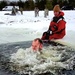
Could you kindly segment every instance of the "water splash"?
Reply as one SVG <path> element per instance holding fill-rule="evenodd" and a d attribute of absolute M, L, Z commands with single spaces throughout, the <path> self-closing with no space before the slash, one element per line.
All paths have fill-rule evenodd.
<path fill-rule="evenodd" d="M 55 70 L 57 69 L 61 69 L 65 68 L 66 70 L 67 64 L 64 62 L 71 57 L 71 53 L 73 56 L 73 51 L 75 53 L 72 49 L 67 47 L 68 46 L 47 46 L 46 48 L 45 46 L 41 52 L 36 51 L 38 52 L 34 52 L 31 48 L 24 49 L 20 48 L 22 49 L 17 49 L 19 50 L 15 53 L 11 54 L 10 61 L 12 63 L 11 66 L 11 70 L 14 71 L 14 70 L 20 73 L 20 74 L 24 74 L 28 73 L 29 75 L 30 72 L 34 74 L 32 75 L 43 73 L 50 72 L 54 74 L 55 74 Z"/>
<path fill-rule="evenodd" d="M 62 75 L 63 72 L 60 71 L 63 71 L 61 70 L 65 68 L 65 70 L 68 70 L 75 69 L 75 68 L 73 68 L 75 64 L 75 49 L 74 49 L 70 47 L 66 46 L 56 43 L 49 42 L 52 44 L 44 44 L 44 47 L 42 51 L 40 52 L 36 51 L 38 52 L 34 52 L 31 48 L 30 45 L 31 47 L 31 42 L 20 42 L 16 43 L 13 43 L 0 45 L 0 66 L 2 66 L 2 69 L 6 71 L 10 74 L 11 72 L 14 73 L 16 74 L 15 75 L 20 75 L 24 74 L 25 75 L 50 75 L 48 74 L 53 75 L 55 75 L 60 72 L 61 73 L 60 75 Z M 65 73 L 68 73 L 68 72 L 65 71 Z M 15 74 L 12 74 L 13 75 L 14 75 Z M 65 74 L 67 75 L 69 74 Z M 58 75 L 60 74 L 57 74 Z"/>

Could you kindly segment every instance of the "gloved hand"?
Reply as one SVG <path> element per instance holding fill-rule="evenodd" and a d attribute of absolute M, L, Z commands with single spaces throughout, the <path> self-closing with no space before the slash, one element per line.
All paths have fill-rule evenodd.
<path fill-rule="evenodd" d="M 53 17 L 53 22 L 57 22 L 59 18 L 57 17 Z"/>
<path fill-rule="evenodd" d="M 50 30 L 47 31 L 48 34 L 52 34 L 52 31 Z"/>
<path fill-rule="evenodd" d="M 52 34 L 52 31 L 50 31 L 50 34 Z"/>

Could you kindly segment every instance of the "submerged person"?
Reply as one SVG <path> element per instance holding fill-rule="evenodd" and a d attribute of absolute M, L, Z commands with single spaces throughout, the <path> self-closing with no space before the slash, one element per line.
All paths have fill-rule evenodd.
<path fill-rule="evenodd" d="M 57 3 L 57 5 L 55 5 L 53 9 L 54 13 L 54 16 L 51 22 L 50 21 L 50 25 L 47 31 L 43 33 L 42 38 L 40 39 L 45 40 L 59 39 L 62 39 L 66 34 L 66 29 L 65 31 L 66 27 L 66 23 L 63 16 L 64 16 L 64 11 L 63 13 L 60 9 L 60 7 Z"/>
<path fill-rule="evenodd" d="M 43 47 L 43 43 L 41 39 L 39 38 L 37 38 L 32 41 L 32 46 L 31 46 L 33 51 L 41 51 Z"/>

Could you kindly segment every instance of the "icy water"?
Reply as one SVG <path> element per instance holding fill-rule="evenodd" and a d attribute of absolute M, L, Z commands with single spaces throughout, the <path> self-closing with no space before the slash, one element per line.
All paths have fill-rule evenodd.
<path fill-rule="evenodd" d="M 17 49 L 22 48 L 20 47 L 25 48 L 30 47 L 31 43 L 32 42 L 19 42 L 21 43 L 17 42 L 19 43 L 12 43 L 4 44 L 0 45 L 0 75 L 19 75 L 15 73 L 17 72 L 13 72 L 9 70 L 9 64 L 8 66 L 9 60 L 10 54 L 11 54 L 17 51 Z"/>
<path fill-rule="evenodd" d="M 4 44 L 0 45 L 0 75 L 75 75 L 75 70 L 74 72 L 75 66 L 75 49 L 71 48 L 67 46 L 65 46 L 61 44 L 53 42 L 46 43 L 46 45 L 44 42 L 44 47 L 42 51 L 42 54 L 41 54 L 38 52 L 34 53 L 36 52 L 31 52 L 30 45 L 31 47 L 31 41 L 27 41 L 29 42 L 22 42 L 12 43 Z M 33 55 L 29 56 L 27 55 L 31 54 Z M 31 56 L 32 58 L 32 59 L 30 59 Z M 32 60 L 33 58 L 35 59 L 33 60 Z M 26 53 L 25 55 L 23 54 Z M 26 59 L 28 58 L 29 60 Z"/>

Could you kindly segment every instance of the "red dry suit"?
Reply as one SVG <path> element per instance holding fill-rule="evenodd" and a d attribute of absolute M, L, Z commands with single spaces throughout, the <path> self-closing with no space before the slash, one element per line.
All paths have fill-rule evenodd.
<path fill-rule="evenodd" d="M 64 14 L 63 12 L 59 12 L 58 16 L 56 18 L 55 15 L 50 23 L 50 25 L 48 31 L 44 32 L 42 38 L 42 40 L 47 40 L 58 39 L 62 39 L 66 34 L 66 30 L 65 32 L 66 26 L 66 22 L 64 20 L 64 16 L 63 18 Z"/>

